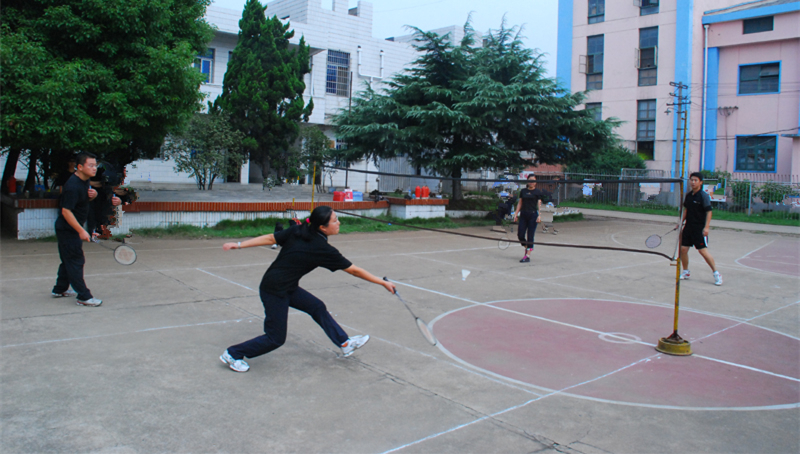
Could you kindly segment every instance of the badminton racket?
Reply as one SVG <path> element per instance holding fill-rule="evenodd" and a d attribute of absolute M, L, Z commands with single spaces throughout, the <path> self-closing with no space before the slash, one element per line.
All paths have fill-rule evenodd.
<path fill-rule="evenodd" d="M 136 260 L 137 256 L 136 251 L 131 247 L 127 245 L 123 244 L 113 248 L 104 244 L 104 241 L 100 241 L 93 237 L 91 241 L 100 245 L 105 248 L 113 251 L 113 255 L 115 260 L 122 265 L 128 266 L 133 264 Z"/>
<path fill-rule="evenodd" d="M 645 243 L 647 247 L 652 249 L 657 247 L 661 244 L 662 240 L 662 236 L 661 236 L 654 234 L 645 239 Z M 675 227 L 663 235 L 665 236 L 674 231 L 678 229 Z"/>
<path fill-rule="evenodd" d="M 403 304 L 409 312 L 414 318 L 417 326 L 420 332 L 427 341 L 433 346 L 437 345 L 437 340 L 428 324 L 414 314 L 412 310 L 399 294 L 396 288 L 394 293 L 397 297 Z M 389 283 L 389 279 L 386 277 L 382 278 Z"/>
<path fill-rule="evenodd" d="M 505 250 L 511 245 L 510 240 L 506 237 L 504 237 L 498 241 L 498 248 L 501 250 Z"/>

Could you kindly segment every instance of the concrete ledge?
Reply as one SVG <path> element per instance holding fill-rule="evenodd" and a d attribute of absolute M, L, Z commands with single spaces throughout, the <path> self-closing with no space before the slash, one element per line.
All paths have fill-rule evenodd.
<path fill-rule="evenodd" d="M 444 206 L 449 204 L 449 199 L 410 199 L 410 200 L 403 198 L 391 197 L 387 197 L 386 200 L 392 205 L 414 206 L 421 205 L 440 206 L 438 205 Z"/>

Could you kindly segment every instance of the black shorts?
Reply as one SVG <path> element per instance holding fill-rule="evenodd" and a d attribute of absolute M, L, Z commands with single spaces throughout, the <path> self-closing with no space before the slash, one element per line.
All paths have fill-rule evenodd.
<path fill-rule="evenodd" d="M 682 234 L 681 245 L 686 247 L 690 247 L 694 246 L 698 250 L 700 250 L 708 247 L 708 237 L 703 235 L 703 226 L 699 227 L 686 227 Z"/>

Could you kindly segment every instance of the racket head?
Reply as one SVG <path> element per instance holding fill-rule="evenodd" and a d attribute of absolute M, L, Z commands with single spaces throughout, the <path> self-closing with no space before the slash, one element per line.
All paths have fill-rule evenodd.
<path fill-rule="evenodd" d="M 645 240 L 646 247 L 650 248 L 654 248 L 658 247 L 661 243 L 662 241 L 660 236 L 655 234 L 650 236 Z"/>
<path fill-rule="evenodd" d="M 121 245 L 114 249 L 114 257 L 116 261 L 122 265 L 128 266 L 133 264 L 136 261 L 137 255 L 135 251 L 132 247 L 125 245 Z"/>
<path fill-rule="evenodd" d="M 498 247 L 500 250 L 504 250 L 508 248 L 510 245 L 510 241 L 509 239 L 504 237 L 498 241 Z"/>
<path fill-rule="evenodd" d="M 437 340 L 429 326 L 424 321 L 419 318 L 414 319 L 420 332 L 427 341 L 433 346 L 437 345 Z"/>

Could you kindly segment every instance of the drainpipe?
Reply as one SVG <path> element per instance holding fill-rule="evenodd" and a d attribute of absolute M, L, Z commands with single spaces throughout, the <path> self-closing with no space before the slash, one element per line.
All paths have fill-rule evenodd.
<path fill-rule="evenodd" d="M 381 80 L 384 76 L 384 52 L 382 49 L 380 52 L 380 74 L 379 76 L 363 74 L 361 71 L 362 61 L 362 47 L 359 45 L 357 49 L 357 68 L 359 77 L 366 77 L 370 78 L 370 83 L 375 79 Z"/>
<path fill-rule="evenodd" d="M 706 112 L 707 104 L 708 65 L 708 34 L 709 24 L 704 24 L 704 65 L 703 88 L 702 115 L 701 147 L 700 157 L 701 156 L 700 168 L 701 172 L 704 168 L 705 156 L 706 124 L 706 121 L 708 113 Z"/>

